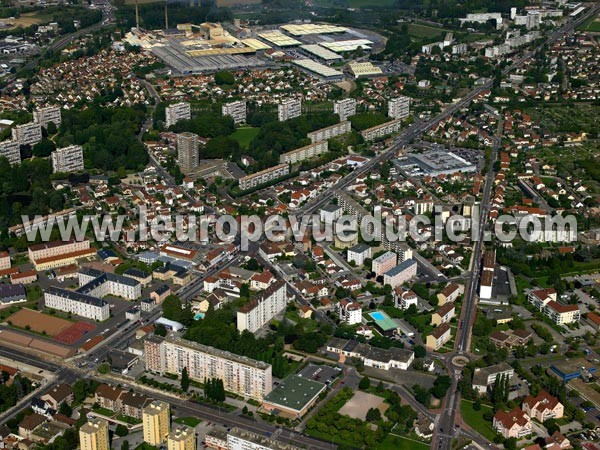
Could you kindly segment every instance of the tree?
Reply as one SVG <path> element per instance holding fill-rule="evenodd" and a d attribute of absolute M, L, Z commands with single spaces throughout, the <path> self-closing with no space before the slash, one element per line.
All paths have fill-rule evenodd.
<path fill-rule="evenodd" d="M 366 420 L 370 422 L 377 422 L 381 420 L 381 413 L 379 409 L 377 408 L 370 408 L 367 413 L 366 416 Z"/>
<path fill-rule="evenodd" d="M 359 389 L 364 390 L 365 390 L 369 389 L 370 385 L 370 379 L 366 376 L 362 378 L 359 383 Z"/>
<path fill-rule="evenodd" d="M 154 332 L 155 335 L 164 337 L 165 336 L 167 335 L 167 331 L 166 327 L 162 324 L 157 324 L 159 325 L 156 325 Z"/>
<path fill-rule="evenodd" d="M 119 437 L 123 437 L 128 435 L 128 430 L 126 426 L 121 424 L 118 424 L 115 430 L 115 432 Z"/>
<path fill-rule="evenodd" d="M 426 350 L 424 346 L 420 345 L 415 345 L 413 349 L 414 353 L 416 358 L 424 358 L 426 355 Z M 415 305 L 411 305 L 411 307 L 413 306 Z"/>
<path fill-rule="evenodd" d="M 216 84 L 221 85 L 233 85 L 235 82 L 235 78 L 234 76 L 231 72 L 227 71 L 221 71 L 216 73 L 214 77 L 215 81 Z"/>
<path fill-rule="evenodd" d="M 187 392 L 189 388 L 190 382 L 187 367 L 184 367 L 181 373 L 181 389 L 185 392 Z"/>
<path fill-rule="evenodd" d="M 44 139 L 38 143 L 34 145 L 32 151 L 34 156 L 39 157 L 49 157 L 52 152 L 57 148 L 54 142 L 48 139 Z"/>
<path fill-rule="evenodd" d="M 435 397 L 439 399 L 443 398 L 446 394 L 451 384 L 451 380 L 449 376 L 445 375 L 442 375 L 437 377 L 432 388 L 431 387 L 431 392 Z"/>
<path fill-rule="evenodd" d="M 59 408 L 59 413 L 65 416 L 70 417 L 71 417 L 73 411 L 71 407 L 66 401 L 62 403 L 61 404 Z"/>
<path fill-rule="evenodd" d="M 380 393 L 384 392 L 385 388 L 382 381 L 379 381 L 379 382 L 376 388 L 376 392 Z"/>
<path fill-rule="evenodd" d="M 128 440 L 124 440 L 121 445 L 121 450 L 129 450 L 130 445 Z"/>

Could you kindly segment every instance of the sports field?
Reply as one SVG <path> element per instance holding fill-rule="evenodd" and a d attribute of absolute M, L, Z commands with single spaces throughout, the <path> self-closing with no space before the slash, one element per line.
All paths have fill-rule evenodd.
<path fill-rule="evenodd" d="M 10 322 L 13 326 L 30 330 L 34 332 L 47 335 L 53 337 L 64 331 L 73 325 L 73 322 L 29 309 L 21 309 L 21 310 L 12 315 L 7 318 L 7 322 Z"/>

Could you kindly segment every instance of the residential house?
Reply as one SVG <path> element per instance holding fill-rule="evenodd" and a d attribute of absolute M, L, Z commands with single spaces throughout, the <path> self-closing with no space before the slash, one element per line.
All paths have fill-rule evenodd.
<path fill-rule="evenodd" d="M 564 407 L 557 398 L 552 396 L 545 391 L 540 391 L 536 397 L 530 396 L 525 398 L 522 406 L 523 410 L 529 417 L 537 419 L 538 421 L 542 423 L 549 419 L 559 419 L 563 417 L 564 413 Z"/>
<path fill-rule="evenodd" d="M 532 433 L 532 427 L 530 417 L 518 407 L 516 407 L 509 412 L 501 410 L 494 415 L 493 422 L 493 428 L 506 439 L 513 438 L 519 439 Z"/>

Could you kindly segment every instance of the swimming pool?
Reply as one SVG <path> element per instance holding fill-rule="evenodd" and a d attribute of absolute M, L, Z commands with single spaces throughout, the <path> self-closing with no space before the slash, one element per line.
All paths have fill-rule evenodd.
<path fill-rule="evenodd" d="M 381 321 L 385 319 L 385 317 L 382 312 L 378 311 L 376 311 L 369 314 L 373 319 L 377 321 Z"/>
<path fill-rule="evenodd" d="M 194 316 L 194 320 L 199 320 L 204 318 L 205 316 L 205 314 L 203 313 L 198 313 Z"/>

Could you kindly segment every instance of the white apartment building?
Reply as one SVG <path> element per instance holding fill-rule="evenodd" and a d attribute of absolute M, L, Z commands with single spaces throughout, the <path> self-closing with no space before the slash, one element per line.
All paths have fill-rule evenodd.
<path fill-rule="evenodd" d="M 61 110 L 59 106 L 48 106 L 48 107 L 36 109 L 33 113 L 33 121 L 40 124 L 46 129 L 50 122 L 53 122 L 57 127 L 60 126 L 62 121 Z"/>
<path fill-rule="evenodd" d="M 234 120 L 234 124 L 238 125 L 246 122 L 247 112 L 247 106 L 245 101 L 241 100 L 233 102 L 222 105 L 222 116 L 230 116 Z"/>
<path fill-rule="evenodd" d="M 19 164 L 21 161 L 20 145 L 18 141 L 10 140 L 0 142 L 0 157 L 6 157 L 11 165 Z"/>
<path fill-rule="evenodd" d="M 545 314 L 557 325 L 564 325 L 576 322 L 579 322 L 581 314 L 578 305 L 563 305 L 555 301 L 550 301 L 546 306 L 545 310 Z"/>
<path fill-rule="evenodd" d="M 540 27 L 542 17 L 540 12 L 538 11 L 530 11 L 527 13 L 526 24 L 526 28 L 529 30 L 536 29 Z"/>
<path fill-rule="evenodd" d="M 410 113 L 410 107 L 411 99 L 405 96 L 401 96 L 396 98 L 390 99 L 388 103 L 388 117 L 395 119 L 404 119 L 408 117 Z"/>
<path fill-rule="evenodd" d="M 343 215 L 343 209 L 341 206 L 333 204 L 329 204 L 322 207 L 319 211 L 320 221 L 326 223 L 332 223 Z"/>
<path fill-rule="evenodd" d="M 199 164 L 199 144 L 198 137 L 196 134 L 189 132 L 185 132 L 177 135 L 178 164 L 182 172 L 186 174 L 198 168 Z"/>
<path fill-rule="evenodd" d="M 239 183 L 240 190 L 244 191 L 280 178 L 289 174 L 289 164 L 279 164 L 256 173 L 240 178 Z"/>
<path fill-rule="evenodd" d="M 345 99 L 334 102 L 334 113 L 338 114 L 340 118 L 340 121 L 346 121 L 350 117 L 356 114 L 356 107 L 357 103 L 356 99 L 352 98 Z"/>
<path fill-rule="evenodd" d="M 364 130 L 360 133 L 366 141 L 370 141 L 378 139 L 397 132 L 401 129 L 402 125 L 402 119 L 396 119 Z"/>
<path fill-rule="evenodd" d="M 418 304 L 418 299 L 416 294 L 411 290 L 404 290 L 398 287 L 395 291 L 395 306 L 400 309 L 405 310 L 409 308 L 409 307 L 413 305 L 416 307 Z"/>
<path fill-rule="evenodd" d="M 301 116 L 302 104 L 301 100 L 297 99 L 290 98 L 282 101 L 278 106 L 278 121 L 285 121 L 297 117 Z"/>
<path fill-rule="evenodd" d="M 41 124 L 34 122 L 30 123 L 16 126 L 11 130 L 12 134 L 12 140 L 19 142 L 20 145 L 29 145 L 33 146 L 42 140 Z"/>
<path fill-rule="evenodd" d="M 272 389 L 272 367 L 268 364 L 211 347 L 174 337 L 168 337 L 162 340 L 154 336 L 145 341 L 145 354 L 151 356 L 146 358 L 146 369 L 155 372 L 180 374 L 185 366 L 191 379 L 202 382 L 208 378 L 218 378 L 222 380 L 225 390 L 261 401 Z"/>
<path fill-rule="evenodd" d="M 116 296 L 130 300 L 136 300 L 142 296 L 142 285 L 139 281 L 132 278 L 112 273 L 104 272 L 95 269 L 87 268 L 82 268 L 78 274 L 79 280 L 79 287 L 78 292 L 95 297 L 102 298 L 108 295 Z"/>
<path fill-rule="evenodd" d="M 383 274 L 383 285 L 388 284 L 394 288 L 399 286 L 415 277 L 417 273 L 417 264 L 415 260 L 407 260 L 394 267 Z"/>
<path fill-rule="evenodd" d="M 53 173 L 75 172 L 84 169 L 83 148 L 78 145 L 72 145 L 67 147 L 56 149 L 51 155 L 53 169 Z"/>
<path fill-rule="evenodd" d="M 227 435 L 227 449 L 230 450 L 301 450 L 300 448 L 291 444 L 284 444 L 280 442 L 254 433 L 249 431 L 236 428 L 232 428 Z"/>
<path fill-rule="evenodd" d="M 107 320 L 110 316 L 110 304 L 101 299 L 80 293 L 51 286 L 44 294 L 44 304 L 48 308 L 66 312 L 90 319 L 100 321 Z"/>
<path fill-rule="evenodd" d="M 364 244 L 358 244 L 348 249 L 347 254 L 347 262 L 355 262 L 356 266 L 360 266 L 364 264 L 365 259 L 371 258 L 371 246 Z"/>
<path fill-rule="evenodd" d="M 351 132 L 351 122 L 347 121 L 342 121 L 342 122 L 323 128 L 308 133 L 307 136 L 313 144 L 321 141 L 325 141 L 334 137 L 345 134 Z"/>
<path fill-rule="evenodd" d="M 319 155 L 328 151 L 328 141 L 319 141 L 303 147 L 284 153 L 280 155 L 280 163 L 285 164 L 294 164 L 302 161 Z"/>
<path fill-rule="evenodd" d="M 191 120 L 191 107 L 189 103 L 185 102 L 180 102 L 175 104 L 170 105 L 165 108 L 165 117 L 166 121 L 165 125 L 167 129 L 181 120 Z"/>
<path fill-rule="evenodd" d="M 237 313 L 237 328 L 240 332 L 247 330 L 254 333 L 264 326 L 274 317 L 286 308 L 288 299 L 287 292 L 287 287 L 285 281 L 279 280 L 260 293 L 251 301 L 242 307 Z"/>
<path fill-rule="evenodd" d="M 387 272 L 393 268 L 397 265 L 397 255 L 391 251 L 387 251 L 387 252 L 379 256 L 372 261 L 372 271 L 378 276 L 382 275 Z"/>
<path fill-rule="evenodd" d="M 354 302 L 348 299 L 343 299 L 336 304 L 336 309 L 338 313 L 340 321 L 350 325 L 358 324 L 362 322 L 362 307 L 359 302 Z"/>

